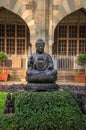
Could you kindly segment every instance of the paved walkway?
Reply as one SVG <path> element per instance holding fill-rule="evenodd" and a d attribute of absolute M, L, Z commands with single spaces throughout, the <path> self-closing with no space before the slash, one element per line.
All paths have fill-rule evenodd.
<path fill-rule="evenodd" d="M 57 84 L 62 85 L 70 85 L 81 86 L 85 86 L 86 84 L 86 83 L 78 83 L 66 81 L 57 81 Z"/>
<path fill-rule="evenodd" d="M 66 81 L 57 81 L 56 83 L 59 85 L 70 85 L 81 86 L 85 86 L 85 83 L 78 83 Z M 4 82 L 0 82 L 0 85 L 5 85 L 18 84 L 27 84 L 27 82 L 25 81 L 2 81 Z"/>
<path fill-rule="evenodd" d="M 5 85 L 18 84 L 27 84 L 27 82 L 25 81 L 2 81 L 1 80 L 0 85 Z"/>

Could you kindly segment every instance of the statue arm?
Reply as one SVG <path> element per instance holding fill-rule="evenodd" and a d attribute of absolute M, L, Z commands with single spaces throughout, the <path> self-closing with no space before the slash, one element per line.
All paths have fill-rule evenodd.
<path fill-rule="evenodd" d="M 48 70 L 49 69 L 51 70 L 54 69 L 53 61 L 51 56 L 49 55 L 48 54 L 49 59 L 48 63 L 49 62 Z"/>
<path fill-rule="evenodd" d="M 28 61 L 27 65 L 29 69 L 30 67 L 32 70 L 33 66 L 33 56 L 32 54 L 28 60 Z"/>

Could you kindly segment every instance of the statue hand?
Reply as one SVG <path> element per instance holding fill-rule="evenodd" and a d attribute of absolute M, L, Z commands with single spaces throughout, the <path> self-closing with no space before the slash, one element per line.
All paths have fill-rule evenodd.
<path fill-rule="evenodd" d="M 52 64 L 51 66 L 50 64 L 48 67 L 48 70 L 52 70 L 53 68 Z"/>
<path fill-rule="evenodd" d="M 28 61 L 28 65 L 27 63 L 28 68 L 32 68 L 33 66 L 33 56 L 31 56 Z"/>
<path fill-rule="evenodd" d="M 33 56 L 31 56 L 29 61 L 32 65 L 33 63 Z"/>
<path fill-rule="evenodd" d="M 57 75 L 57 70 L 54 70 L 53 73 L 53 75 Z"/>

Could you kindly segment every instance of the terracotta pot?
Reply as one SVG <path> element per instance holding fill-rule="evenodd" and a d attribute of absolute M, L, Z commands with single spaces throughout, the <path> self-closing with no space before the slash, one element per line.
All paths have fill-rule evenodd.
<path fill-rule="evenodd" d="M 86 76 L 84 75 L 74 75 L 74 81 L 80 83 L 85 83 L 86 81 Z"/>
<path fill-rule="evenodd" d="M 5 74 L 1 73 L 0 76 L 0 81 L 7 81 L 8 77 L 8 74 Z"/>

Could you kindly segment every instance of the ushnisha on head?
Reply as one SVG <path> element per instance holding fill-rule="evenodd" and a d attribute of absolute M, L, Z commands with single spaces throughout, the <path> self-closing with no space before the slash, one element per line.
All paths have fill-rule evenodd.
<path fill-rule="evenodd" d="M 42 39 L 38 39 L 36 42 L 36 52 L 41 53 L 45 52 L 44 51 L 44 48 L 45 44 L 43 40 Z"/>

